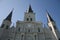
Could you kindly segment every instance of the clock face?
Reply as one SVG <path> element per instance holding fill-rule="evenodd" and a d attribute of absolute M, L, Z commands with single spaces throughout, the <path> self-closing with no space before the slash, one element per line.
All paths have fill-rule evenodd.
<path fill-rule="evenodd" d="M 31 27 L 33 25 L 29 23 L 28 26 L 29 27 Z"/>

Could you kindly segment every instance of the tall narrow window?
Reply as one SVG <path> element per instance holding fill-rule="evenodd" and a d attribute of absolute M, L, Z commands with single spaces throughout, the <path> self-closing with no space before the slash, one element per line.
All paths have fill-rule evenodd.
<path fill-rule="evenodd" d="M 1 28 L 5 27 L 4 26 L 4 24 L 2 24 Z"/>
<path fill-rule="evenodd" d="M 53 30 L 51 29 L 53 28 L 49 27 L 51 31 Z"/>
<path fill-rule="evenodd" d="M 10 40 L 9 38 L 8 40 Z"/>
<path fill-rule="evenodd" d="M 60 40 L 60 38 L 58 39 Z"/>
<path fill-rule="evenodd" d="M 23 34 L 21 37 L 21 40 L 23 40 Z"/>
<path fill-rule="evenodd" d="M 40 32 L 40 28 L 38 28 L 38 32 Z"/>
<path fill-rule="evenodd" d="M 7 25 L 6 28 L 7 29 L 10 27 Z"/>
<path fill-rule="evenodd" d="M 30 32 L 30 29 L 27 31 Z"/>
<path fill-rule="evenodd" d="M 27 21 L 29 21 L 29 18 L 27 18 Z"/>
<path fill-rule="evenodd" d="M 30 21 L 32 21 L 32 18 L 30 18 Z"/>
<path fill-rule="evenodd" d="M 55 30 L 56 29 L 57 29 L 55 25 L 53 26 Z"/>
<path fill-rule="evenodd" d="M 20 28 L 18 28 L 18 31 L 20 31 Z"/>
<path fill-rule="evenodd" d="M 34 35 L 35 39 L 36 40 L 36 35 L 35 36 Z"/>

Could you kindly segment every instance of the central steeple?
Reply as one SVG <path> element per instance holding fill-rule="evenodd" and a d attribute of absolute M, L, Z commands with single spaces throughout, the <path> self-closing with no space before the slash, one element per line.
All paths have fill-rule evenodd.
<path fill-rule="evenodd" d="M 27 12 L 25 12 L 24 19 L 24 21 L 29 21 L 27 22 L 34 21 L 35 21 L 35 14 L 32 9 L 30 4 L 29 7 L 29 8 Z"/>
<path fill-rule="evenodd" d="M 33 12 L 32 7 L 31 9 L 31 5 L 29 5 L 28 13 L 29 12 Z"/>

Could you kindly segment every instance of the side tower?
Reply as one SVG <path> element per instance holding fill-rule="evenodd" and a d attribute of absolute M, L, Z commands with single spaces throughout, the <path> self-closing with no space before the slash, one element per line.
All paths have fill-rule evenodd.
<path fill-rule="evenodd" d="M 8 16 L 4 19 L 2 24 L 1 27 L 1 28 L 8 29 L 9 28 L 11 24 L 12 15 L 13 9 Z"/>
<path fill-rule="evenodd" d="M 29 7 L 29 8 L 27 12 L 25 12 L 24 19 L 24 21 L 35 21 L 35 14 L 32 9 L 30 4 Z"/>
<path fill-rule="evenodd" d="M 53 33 L 56 39 L 56 40 L 60 40 L 59 37 L 60 39 L 59 35 L 59 32 L 56 26 L 56 24 L 54 20 L 53 20 L 47 10 L 47 17 L 48 25 L 50 29 Z"/>
<path fill-rule="evenodd" d="M 0 36 L 0 40 L 10 40 L 9 37 L 10 39 L 9 35 L 10 31 L 9 30 L 11 23 L 12 15 L 13 9 L 8 16 L 3 20 L 3 22 L 1 26 Z"/>

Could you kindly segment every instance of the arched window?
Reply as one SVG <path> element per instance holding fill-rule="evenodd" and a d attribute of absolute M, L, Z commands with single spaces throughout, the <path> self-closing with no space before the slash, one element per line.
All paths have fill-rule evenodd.
<path fill-rule="evenodd" d="M 30 32 L 30 29 L 28 29 L 28 32 Z"/>
<path fill-rule="evenodd" d="M 40 28 L 38 28 L 38 32 L 40 32 Z"/>
<path fill-rule="evenodd" d="M 53 28 L 49 27 L 51 31 L 53 30 L 51 29 Z"/>
<path fill-rule="evenodd" d="M 60 38 L 58 39 L 60 40 Z"/>
<path fill-rule="evenodd" d="M 55 25 L 53 26 L 55 30 L 56 29 L 57 29 Z"/>
<path fill-rule="evenodd" d="M 29 21 L 29 18 L 27 18 L 27 21 Z"/>
<path fill-rule="evenodd" d="M 36 40 L 36 35 L 34 35 L 35 39 Z"/>
<path fill-rule="evenodd" d="M 7 25 L 6 28 L 7 29 L 10 27 Z"/>
<path fill-rule="evenodd" d="M 8 40 L 10 40 L 9 38 Z"/>
<path fill-rule="evenodd" d="M 23 40 L 23 35 L 21 35 L 21 40 Z"/>
<path fill-rule="evenodd" d="M 32 18 L 30 18 L 30 21 L 32 21 Z"/>
<path fill-rule="evenodd" d="M 18 28 L 18 31 L 20 31 L 20 28 Z"/>
<path fill-rule="evenodd" d="M 1 28 L 5 27 L 4 26 L 4 24 L 2 24 Z"/>

